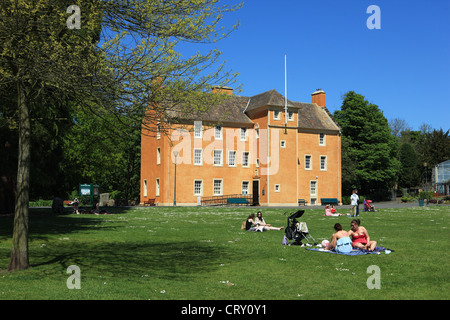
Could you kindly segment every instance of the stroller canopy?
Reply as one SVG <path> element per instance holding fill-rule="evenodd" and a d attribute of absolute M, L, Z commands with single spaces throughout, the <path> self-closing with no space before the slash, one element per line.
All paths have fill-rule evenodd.
<path fill-rule="evenodd" d="M 303 215 L 305 211 L 303 210 L 299 210 L 293 214 L 290 217 L 289 215 L 289 219 L 294 219 L 299 218 Z"/>

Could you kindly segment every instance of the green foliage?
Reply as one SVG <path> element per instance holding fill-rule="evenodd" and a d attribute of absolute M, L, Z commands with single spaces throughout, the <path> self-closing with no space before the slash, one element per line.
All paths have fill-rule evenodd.
<path fill-rule="evenodd" d="M 419 198 L 426 199 L 427 199 L 427 191 L 423 191 L 419 192 Z M 428 191 L 428 199 L 433 199 L 434 197 L 434 191 Z"/>
<path fill-rule="evenodd" d="M 101 183 L 102 191 L 120 190 L 125 198 L 134 199 L 138 197 L 139 189 L 140 132 L 142 125 L 151 128 L 160 118 L 176 111 L 184 113 L 206 112 L 210 106 L 224 100 L 220 95 L 209 96 L 204 94 L 213 85 L 230 85 L 236 77 L 220 63 L 221 53 L 216 49 L 186 57 L 177 52 L 184 43 L 213 43 L 228 36 L 238 25 L 226 28 L 222 24 L 223 15 L 241 7 L 223 5 L 217 0 L 181 1 L 167 0 L 145 1 L 130 0 L 124 7 L 122 1 L 40 0 L 34 1 L 19 0 L 0 2 L 0 44 L 0 141 L 8 141 L 8 148 L 1 144 L 0 173 L 12 178 L 17 169 L 19 122 L 17 112 L 18 94 L 16 84 L 20 83 L 25 97 L 23 106 L 29 109 L 31 119 L 31 139 L 27 146 L 31 148 L 31 183 L 29 188 L 32 199 L 57 197 L 65 197 L 81 182 Z M 66 21 L 69 16 L 66 10 L 69 5 L 78 5 L 81 10 L 81 29 L 67 29 Z"/>
<path fill-rule="evenodd" d="M 341 108 L 334 113 L 335 118 L 342 129 L 342 167 L 351 172 L 343 181 L 343 189 L 348 191 L 356 187 L 363 193 L 371 197 L 376 200 L 383 198 L 388 197 L 390 188 L 394 186 L 400 166 L 400 164 L 396 157 L 397 147 L 396 140 L 392 137 L 387 120 L 377 106 L 366 101 L 362 95 L 356 94 L 353 90 L 345 94 Z"/>
<path fill-rule="evenodd" d="M 400 145 L 399 154 L 399 160 L 401 164 L 401 168 L 399 176 L 398 183 L 399 187 L 405 188 L 418 186 L 420 182 L 420 171 L 421 165 L 417 154 L 412 144 L 408 143 L 404 143 Z"/>
<path fill-rule="evenodd" d="M 72 173 L 67 179 L 74 188 L 80 183 L 95 183 L 100 185 L 102 193 L 121 189 L 124 199 L 137 199 L 139 195 L 140 149 L 140 127 L 135 127 L 130 120 L 128 128 L 118 128 L 110 123 L 114 122 L 113 116 L 105 113 L 101 117 L 93 117 L 87 112 L 80 109 L 74 117 L 74 124 L 67 133 L 64 142 L 64 160 L 61 164 L 64 170 Z"/>
<path fill-rule="evenodd" d="M 444 132 L 442 128 L 439 130 L 434 129 L 433 131 L 424 133 L 423 135 L 423 139 L 419 146 L 419 152 L 422 156 L 422 161 L 427 163 L 429 168 L 449 159 L 450 159 L 450 129 Z"/>

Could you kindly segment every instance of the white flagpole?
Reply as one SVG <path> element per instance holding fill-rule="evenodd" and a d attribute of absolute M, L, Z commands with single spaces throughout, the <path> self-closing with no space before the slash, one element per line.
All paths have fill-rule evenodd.
<path fill-rule="evenodd" d="M 287 116 L 288 118 L 287 109 L 287 58 L 285 54 L 285 133 L 287 133 Z"/>

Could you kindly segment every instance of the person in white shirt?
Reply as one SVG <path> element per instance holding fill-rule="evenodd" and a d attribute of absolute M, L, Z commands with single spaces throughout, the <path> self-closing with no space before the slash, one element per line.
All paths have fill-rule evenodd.
<path fill-rule="evenodd" d="M 352 216 L 357 216 L 358 212 L 358 205 L 359 197 L 357 193 L 357 189 L 354 189 L 350 198 L 351 202 L 351 212 Z"/>

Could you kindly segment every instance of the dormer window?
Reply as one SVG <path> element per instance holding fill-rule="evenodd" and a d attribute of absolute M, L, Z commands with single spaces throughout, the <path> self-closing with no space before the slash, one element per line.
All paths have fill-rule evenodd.
<path fill-rule="evenodd" d="M 294 113 L 291 111 L 289 111 L 288 114 L 288 121 L 294 121 Z"/>
<path fill-rule="evenodd" d="M 273 113 L 273 119 L 276 120 L 280 120 L 280 111 L 278 110 L 274 110 Z"/>

